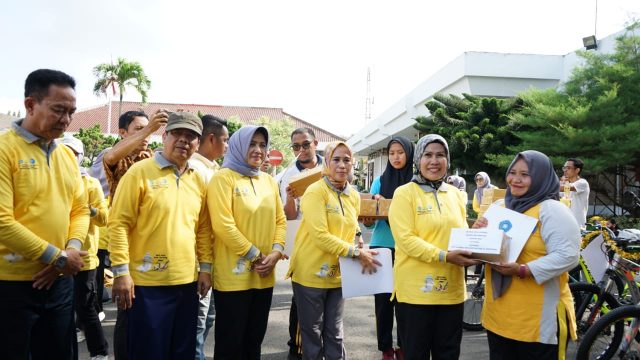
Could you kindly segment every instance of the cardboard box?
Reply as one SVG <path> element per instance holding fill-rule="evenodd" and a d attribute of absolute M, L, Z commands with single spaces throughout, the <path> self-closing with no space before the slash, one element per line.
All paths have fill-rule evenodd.
<path fill-rule="evenodd" d="M 322 167 L 315 167 L 315 168 L 302 171 L 301 173 L 291 177 L 289 185 L 297 197 L 301 197 L 309 186 L 322 178 Z"/>
<path fill-rule="evenodd" d="M 509 251 L 509 238 L 504 232 L 499 229 L 473 229 L 455 228 L 451 230 L 448 248 L 449 251 L 456 250 L 463 250 L 472 251 L 471 257 L 486 262 L 497 263 L 504 262 L 508 259 Z"/>
<path fill-rule="evenodd" d="M 377 206 L 378 202 L 376 200 L 366 199 L 361 199 L 359 216 L 362 217 L 372 217 L 377 215 Z"/>
<path fill-rule="evenodd" d="M 390 205 L 392 200 L 390 199 L 380 199 L 378 202 L 378 215 L 381 216 L 386 216 L 388 217 Z"/>
<path fill-rule="evenodd" d="M 494 189 L 484 189 L 483 192 L 483 196 L 481 205 L 485 204 L 489 205 L 496 201 L 500 199 L 505 199 L 504 198 L 506 194 L 506 189 L 492 188 Z"/>

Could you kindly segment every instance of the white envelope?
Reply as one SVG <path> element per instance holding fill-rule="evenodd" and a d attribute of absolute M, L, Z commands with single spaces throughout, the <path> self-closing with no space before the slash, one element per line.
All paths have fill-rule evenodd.
<path fill-rule="evenodd" d="M 383 265 L 377 268 L 377 272 L 370 274 L 366 273 L 362 275 L 362 267 L 358 259 L 343 257 L 339 258 L 342 283 L 342 294 L 343 298 L 348 298 L 360 296 L 366 296 L 381 293 L 389 293 L 393 292 L 393 267 L 390 249 L 382 248 L 377 248 L 378 254 L 374 257 Z"/>
<path fill-rule="evenodd" d="M 536 227 L 538 220 L 534 218 L 498 205 L 492 204 L 483 215 L 488 221 L 488 228 L 499 229 L 505 232 L 507 236 L 511 238 L 509 245 L 509 254 L 506 262 L 511 263 L 516 261 L 524 246 Z"/>

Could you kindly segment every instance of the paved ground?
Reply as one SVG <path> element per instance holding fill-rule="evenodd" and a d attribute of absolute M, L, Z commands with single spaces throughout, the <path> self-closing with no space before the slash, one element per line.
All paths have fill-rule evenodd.
<path fill-rule="evenodd" d="M 349 359 L 362 360 L 371 360 L 380 358 L 376 346 L 374 307 L 373 297 L 362 297 L 364 298 L 347 299 L 345 309 L 346 317 L 344 322 L 345 328 L 345 341 Z M 287 355 L 288 325 L 288 317 L 291 297 L 292 293 L 290 281 L 278 280 L 274 292 L 267 333 L 262 349 L 263 360 L 285 360 Z M 465 331 L 463 335 L 461 356 L 461 360 L 473 360 L 488 359 L 488 349 L 485 332 L 469 332 Z M 109 342 L 112 346 L 113 330 L 115 322 L 115 307 L 110 303 L 105 310 L 107 317 L 103 323 Z M 209 336 L 206 345 L 206 353 L 208 358 L 212 358 L 214 345 L 213 336 Z M 277 278 L 282 279 L 289 263 L 282 261 L 277 268 Z M 80 343 L 79 347 L 80 351 L 80 359 L 89 359 L 85 343 Z M 576 348 L 571 344 L 569 359 L 573 359 L 572 350 Z"/>
<path fill-rule="evenodd" d="M 380 359 L 380 354 L 377 349 L 375 328 L 374 301 L 372 296 L 367 297 L 348 299 L 345 306 L 345 344 L 349 360 L 369 360 Z M 262 360 L 283 360 L 287 359 L 288 321 L 290 304 L 292 293 L 290 280 L 282 280 L 288 267 L 288 261 L 281 261 L 277 267 L 277 282 L 275 287 L 267 332 L 262 348 Z M 465 331 L 463 335 L 460 360 L 477 360 L 488 359 L 488 348 L 485 331 L 471 332 Z M 105 310 L 107 316 L 103 323 L 110 345 L 113 346 L 113 330 L 115 322 L 115 307 L 110 303 Z M 208 359 L 212 358 L 214 345 L 212 332 L 207 340 L 205 349 Z M 85 343 L 79 344 L 80 359 L 89 359 Z M 568 359 L 575 359 L 575 345 L 571 344 L 569 348 Z M 369 232 L 365 229 L 365 242 L 368 242 Z"/>

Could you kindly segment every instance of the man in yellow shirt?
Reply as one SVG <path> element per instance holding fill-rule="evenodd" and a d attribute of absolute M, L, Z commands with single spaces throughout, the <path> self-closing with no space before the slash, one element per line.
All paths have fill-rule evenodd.
<path fill-rule="evenodd" d="M 76 109 L 75 80 L 61 71 L 41 69 L 30 73 L 25 82 L 25 99 L 26 117 L 12 124 L 12 129 L 0 136 L 0 334 L 0 351 L 2 359 L 72 359 L 75 336 L 73 309 L 73 280 L 70 275 L 76 274 L 83 267 L 83 257 L 88 253 L 81 250 L 89 224 L 89 212 L 86 195 L 75 158 L 70 149 L 58 145 L 56 141 L 68 127 Z"/>
<path fill-rule="evenodd" d="M 127 310 L 128 326 L 128 342 L 127 351 L 129 359 L 194 358 L 196 346 L 196 324 L 198 305 L 197 293 L 204 297 L 211 285 L 212 250 L 210 221 L 206 205 L 206 186 L 203 179 L 188 165 L 188 160 L 197 149 L 202 131 L 202 122 L 193 114 L 178 112 L 170 114 L 163 137 L 164 151 L 155 153 L 154 157 L 140 161 L 133 165 L 121 179 L 113 201 L 108 223 L 109 245 L 114 276 L 113 295 L 119 309 Z M 199 263 L 199 273 L 195 270 Z"/>

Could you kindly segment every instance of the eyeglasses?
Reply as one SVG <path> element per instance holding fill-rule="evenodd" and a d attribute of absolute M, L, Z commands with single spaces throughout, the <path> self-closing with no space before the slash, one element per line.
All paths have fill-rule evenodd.
<path fill-rule="evenodd" d="M 574 167 L 568 166 L 563 166 L 562 169 L 564 171 L 574 169 Z"/>
<path fill-rule="evenodd" d="M 475 182 L 480 182 L 484 180 L 483 178 L 477 178 L 476 177 Z"/>
<path fill-rule="evenodd" d="M 311 144 L 310 142 L 305 142 L 302 144 L 291 144 L 291 146 L 294 151 L 299 151 L 302 147 L 302 149 L 307 150 L 310 148 Z"/>

